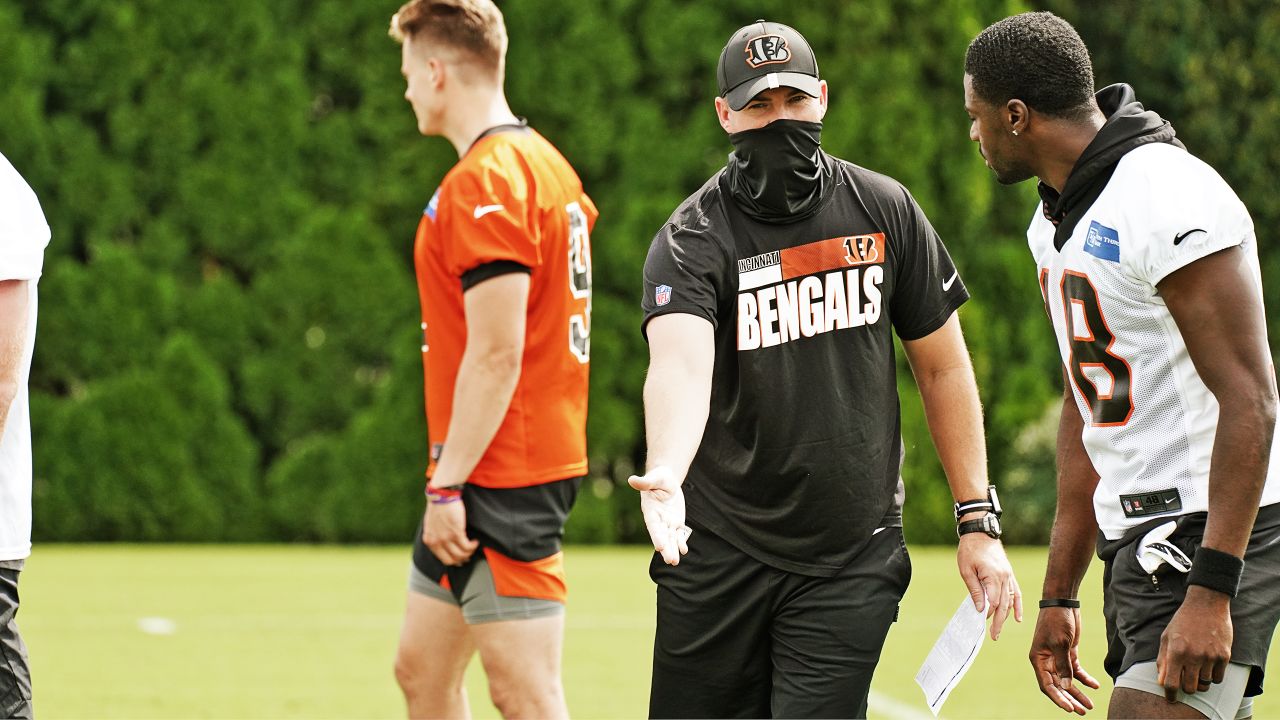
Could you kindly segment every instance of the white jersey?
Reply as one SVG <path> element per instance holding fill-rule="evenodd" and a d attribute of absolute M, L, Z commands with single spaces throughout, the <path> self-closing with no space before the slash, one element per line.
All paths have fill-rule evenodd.
<path fill-rule="evenodd" d="M 1040 283 L 1072 389 L 1084 422 L 1083 444 L 1101 479 L 1093 498 L 1098 525 L 1108 539 L 1120 538 L 1127 529 L 1158 515 L 1177 515 L 1208 510 L 1208 480 L 1219 407 L 1189 359 L 1186 343 L 1155 286 L 1172 272 L 1219 250 L 1241 244 L 1248 253 L 1261 294 L 1253 221 L 1241 201 L 1212 167 L 1171 144 L 1151 143 L 1124 154 L 1105 189 L 1079 222 L 1060 252 L 1054 245 L 1055 226 L 1038 209 L 1028 229 L 1029 245 L 1038 267 Z M 1261 505 L 1280 503 L 1280 471 L 1274 450 Z"/>
<path fill-rule="evenodd" d="M 26 331 L 19 370 L 17 395 L 6 412 L 3 434 L 0 438 L 0 560 L 14 560 L 26 558 L 30 554 L 32 461 L 31 434 L 27 385 L 35 340 L 37 305 L 37 281 L 41 274 L 44 250 L 50 240 L 50 231 L 35 194 L 4 156 L 0 154 L 0 280 L 29 280 Z"/>

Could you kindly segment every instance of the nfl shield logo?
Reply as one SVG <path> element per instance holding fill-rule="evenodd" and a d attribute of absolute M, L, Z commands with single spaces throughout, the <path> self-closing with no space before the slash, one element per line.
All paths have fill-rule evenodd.
<path fill-rule="evenodd" d="M 657 306 L 666 306 L 670 301 L 672 288 L 667 285 L 660 285 L 655 288 L 655 302 Z"/>
<path fill-rule="evenodd" d="M 438 188 L 431 197 L 428 204 L 424 209 L 424 215 L 431 219 L 434 223 L 436 219 L 440 192 Z"/>

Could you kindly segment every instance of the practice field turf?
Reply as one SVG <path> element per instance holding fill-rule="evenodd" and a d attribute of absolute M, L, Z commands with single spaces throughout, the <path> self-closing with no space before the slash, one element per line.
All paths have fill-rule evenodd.
<path fill-rule="evenodd" d="M 408 553 L 406 548 L 183 546 L 39 546 L 22 576 L 20 624 L 32 655 L 39 718 L 402 718 L 404 709 L 390 672 L 403 600 Z M 646 572 L 650 553 L 639 547 L 613 548 L 572 547 L 567 550 L 570 593 L 564 679 L 571 711 L 578 718 L 633 718 L 645 715 L 653 624 L 653 589 Z M 913 548 L 914 580 L 889 638 L 872 693 L 872 718 L 931 718 L 913 676 L 943 626 L 964 596 L 950 548 Z M 998 643 L 986 642 L 976 663 L 942 710 L 945 718 L 1052 718 L 1065 716 L 1038 693 L 1025 658 L 1036 612 L 1029 608 L 1024 625 L 1010 624 Z M 1103 718 L 1110 686 L 1102 672 L 1103 641 L 1097 566 L 1084 588 L 1086 638 L 1081 646 L 1084 666 L 1104 681 L 1103 689 L 1090 693 L 1098 709 L 1089 715 Z M 1014 549 L 1013 563 L 1032 607 L 1039 596 L 1044 550 Z M 486 696 L 482 671 L 476 663 L 468 675 L 474 716 L 497 717 Z M 1279 689 L 1255 701 L 1255 717 L 1280 716 Z"/>

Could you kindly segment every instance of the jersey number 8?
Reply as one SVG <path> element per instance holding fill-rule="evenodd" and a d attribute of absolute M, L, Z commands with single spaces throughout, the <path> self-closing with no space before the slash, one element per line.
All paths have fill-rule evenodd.
<path fill-rule="evenodd" d="M 1132 372 L 1128 362 L 1110 350 L 1116 338 L 1107 325 L 1102 313 L 1096 289 L 1086 275 L 1068 271 L 1063 276 L 1061 286 L 1065 327 L 1071 348 L 1069 370 L 1073 383 L 1090 408 L 1093 426 L 1122 426 L 1128 422 L 1134 409 L 1131 388 Z M 1086 369 L 1110 375 L 1110 388 L 1101 389 L 1085 373 Z"/>

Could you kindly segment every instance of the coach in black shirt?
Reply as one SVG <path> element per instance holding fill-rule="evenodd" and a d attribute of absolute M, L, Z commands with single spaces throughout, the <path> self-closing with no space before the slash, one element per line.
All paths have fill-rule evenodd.
<path fill-rule="evenodd" d="M 649 456 L 644 476 L 632 477 L 656 551 L 650 574 L 658 585 L 658 619 L 650 708 L 652 717 L 865 716 L 872 672 L 911 575 L 901 528 L 902 448 L 892 332 L 901 338 L 923 398 L 930 428 L 956 501 L 984 501 L 989 497 L 981 413 L 973 374 L 955 311 L 969 296 L 939 238 L 910 194 L 896 181 L 826 154 L 819 145 L 828 92 L 807 41 L 790 26 L 760 21 L 736 31 L 719 57 L 717 115 L 734 148 L 725 167 L 679 206 L 652 242 L 644 270 L 644 330 L 652 355 L 644 393 Z M 959 542 L 958 565 L 977 607 L 989 596 L 993 639 L 1011 609 L 1021 616 L 1021 596 L 985 502 L 975 502 Z"/>

